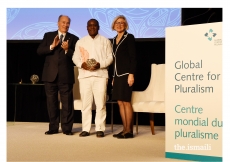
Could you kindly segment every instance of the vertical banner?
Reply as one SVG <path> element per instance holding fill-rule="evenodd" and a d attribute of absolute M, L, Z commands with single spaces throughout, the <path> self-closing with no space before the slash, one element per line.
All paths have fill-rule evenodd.
<path fill-rule="evenodd" d="M 200 161 L 222 161 L 222 129 L 223 125 L 222 116 L 222 22 L 212 23 L 175 27 L 166 28 L 166 65 L 165 88 L 166 94 L 165 98 L 166 112 L 166 158 L 170 158 Z"/>

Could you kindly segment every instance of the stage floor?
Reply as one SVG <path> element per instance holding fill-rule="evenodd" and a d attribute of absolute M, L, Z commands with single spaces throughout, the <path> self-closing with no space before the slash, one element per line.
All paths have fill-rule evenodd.
<path fill-rule="evenodd" d="M 48 123 L 26 122 L 7 122 L 7 161 L 82 161 L 180 161 L 175 159 L 169 159 L 165 158 L 165 126 L 155 126 L 155 135 L 151 134 L 150 126 L 139 126 L 139 131 L 137 135 L 134 128 L 134 133 L 135 137 L 132 139 L 118 139 L 113 137 L 112 135 L 121 131 L 122 129 L 122 125 L 113 125 L 113 132 L 111 132 L 111 124 L 106 125 L 105 138 L 97 138 L 95 132 L 95 128 L 93 124 L 91 130 L 91 135 L 87 137 L 79 137 L 81 130 L 81 124 L 74 123 L 73 129 L 74 135 L 72 136 L 68 136 L 61 133 L 53 135 L 45 135 L 44 132 L 48 130 Z"/>

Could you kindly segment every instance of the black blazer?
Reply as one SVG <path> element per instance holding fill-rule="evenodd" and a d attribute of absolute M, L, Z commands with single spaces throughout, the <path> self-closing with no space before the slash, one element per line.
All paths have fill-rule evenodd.
<path fill-rule="evenodd" d="M 79 39 L 78 37 L 72 34 L 67 32 L 64 41 L 69 40 L 69 48 L 67 53 L 65 55 L 65 51 L 61 48 L 61 45 L 56 46 L 53 50 L 50 50 L 50 46 L 52 43 L 56 35 L 58 35 L 58 31 L 54 31 L 56 32 L 51 32 L 45 33 L 44 37 L 42 41 L 37 50 L 38 55 L 42 55 L 46 57 L 45 60 L 44 66 L 43 68 L 42 81 L 49 82 L 53 82 L 58 74 L 59 80 L 62 83 L 73 83 L 75 82 L 74 77 L 74 64 L 72 61 L 72 57 L 75 49 L 75 45 L 76 43 Z"/>
<path fill-rule="evenodd" d="M 133 35 L 126 32 L 125 32 L 122 37 L 120 41 L 116 47 L 116 39 L 117 35 L 112 41 L 113 47 L 113 54 L 114 60 L 113 64 L 114 72 L 113 76 L 120 76 L 130 74 L 134 74 L 136 70 L 136 52 L 135 43 L 135 39 Z"/>

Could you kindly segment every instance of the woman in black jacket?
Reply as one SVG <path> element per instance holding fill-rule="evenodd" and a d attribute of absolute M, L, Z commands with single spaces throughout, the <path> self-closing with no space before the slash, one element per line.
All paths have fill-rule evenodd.
<path fill-rule="evenodd" d="M 126 31 L 128 28 L 128 23 L 126 19 L 123 15 L 120 15 L 115 18 L 112 24 L 112 30 L 113 30 L 117 31 L 117 35 L 115 37 L 112 42 L 113 46 L 113 55 L 114 59 L 113 68 L 114 66 L 113 81 L 112 80 L 113 87 L 112 100 L 117 100 L 122 121 L 123 125 L 123 129 L 120 133 L 112 135 L 115 137 L 120 138 L 133 138 L 133 111 L 131 103 L 131 99 L 132 91 L 134 80 L 134 75 L 136 67 L 136 59 L 135 40 L 134 36 Z"/>

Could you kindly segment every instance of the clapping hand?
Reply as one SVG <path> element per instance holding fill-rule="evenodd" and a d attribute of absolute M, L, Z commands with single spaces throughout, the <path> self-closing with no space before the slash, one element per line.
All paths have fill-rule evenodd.
<path fill-rule="evenodd" d="M 58 34 L 54 39 L 52 45 L 51 43 L 52 49 L 56 47 L 59 43 L 60 42 L 59 38 Z"/>
<path fill-rule="evenodd" d="M 68 51 L 68 44 L 69 40 L 65 41 L 63 41 L 61 45 L 62 48 L 66 51 Z"/>

